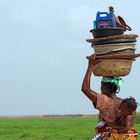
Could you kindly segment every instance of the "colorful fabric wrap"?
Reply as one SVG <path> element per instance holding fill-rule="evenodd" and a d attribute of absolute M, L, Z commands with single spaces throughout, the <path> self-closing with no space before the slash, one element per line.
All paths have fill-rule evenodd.
<path fill-rule="evenodd" d="M 101 136 L 102 140 L 137 140 L 138 138 L 138 132 L 134 129 L 136 128 L 131 128 L 127 131 L 122 133 L 114 132 L 112 132 L 112 128 L 114 128 L 106 124 L 103 125 L 101 125 L 97 126 L 95 130 L 96 130 L 96 135 L 99 135 L 100 133 L 100 138 Z M 117 131 L 117 128 L 116 129 Z"/>
<path fill-rule="evenodd" d="M 114 83 L 115 85 L 119 87 L 120 86 L 122 85 L 123 81 L 124 80 L 120 77 L 105 77 L 105 75 L 102 79 L 102 82 L 108 83 L 111 82 L 109 83 Z"/>

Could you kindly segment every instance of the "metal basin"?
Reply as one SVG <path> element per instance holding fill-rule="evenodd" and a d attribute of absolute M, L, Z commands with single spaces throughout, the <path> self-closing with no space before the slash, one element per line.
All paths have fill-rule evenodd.
<path fill-rule="evenodd" d="M 106 28 L 104 29 L 93 29 L 89 31 L 92 33 L 92 34 L 94 38 L 98 38 L 111 36 L 116 35 L 120 35 L 124 34 L 124 29 L 122 28 Z"/>
<path fill-rule="evenodd" d="M 135 48 L 136 44 L 134 43 L 119 43 L 115 44 L 111 44 L 99 45 L 95 45 L 91 47 L 94 48 L 95 54 L 99 55 L 102 54 L 106 54 L 110 53 L 108 54 L 119 53 L 134 53 L 135 52 Z"/>

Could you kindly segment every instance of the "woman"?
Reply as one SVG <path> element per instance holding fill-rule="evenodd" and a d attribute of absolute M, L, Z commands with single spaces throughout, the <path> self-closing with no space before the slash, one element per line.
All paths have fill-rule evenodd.
<path fill-rule="evenodd" d="M 101 84 L 101 93 L 103 94 L 98 94 L 90 88 L 90 83 L 92 71 L 93 67 L 99 62 L 99 60 L 95 60 L 95 56 L 91 55 L 93 56 L 88 57 L 89 61 L 88 67 L 83 81 L 82 87 L 82 91 L 92 102 L 95 108 L 99 110 L 100 111 L 99 118 L 102 123 L 98 123 L 100 124 L 96 127 L 96 132 L 97 134 L 101 134 L 101 136 L 103 139 L 104 140 L 113 140 L 113 136 L 114 137 L 111 132 L 113 127 L 115 126 L 120 119 L 122 116 L 122 115 L 119 108 L 120 104 L 122 101 L 122 99 L 116 96 L 116 93 L 119 92 L 119 88 L 122 83 L 122 79 L 118 77 L 103 77 Z M 118 132 L 114 132 L 115 134 Z"/>
<path fill-rule="evenodd" d="M 88 66 L 83 82 L 82 87 L 82 91 L 92 102 L 95 108 L 99 110 L 100 111 L 100 115 L 99 115 L 101 120 L 104 121 L 111 122 L 109 123 L 116 121 L 120 116 L 118 107 L 122 100 L 122 99 L 116 96 L 116 94 L 119 90 L 119 87 L 122 82 L 122 79 L 114 77 L 103 77 L 101 84 L 101 93 L 103 94 L 98 94 L 90 88 L 90 82 L 91 78 L 92 70 L 95 64 L 99 62 L 99 60 L 95 60 L 95 58 L 93 55 L 89 57 L 89 62 Z"/>

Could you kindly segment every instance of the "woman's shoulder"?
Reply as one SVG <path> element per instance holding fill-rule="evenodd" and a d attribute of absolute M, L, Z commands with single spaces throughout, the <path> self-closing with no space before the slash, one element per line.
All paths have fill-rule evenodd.
<path fill-rule="evenodd" d="M 112 99 L 118 104 L 120 104 L 121 103 L 123 99 L 117 96 L 116 97 Z"/>

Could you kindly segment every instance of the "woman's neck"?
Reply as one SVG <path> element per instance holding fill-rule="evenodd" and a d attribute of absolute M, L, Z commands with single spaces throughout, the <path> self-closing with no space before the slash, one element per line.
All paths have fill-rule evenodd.
<path fill-rule="evenodd" d="M 111 93 L 110 96 L 112 98 L 116 98 L 117 97 L 115 93 Z"/>

